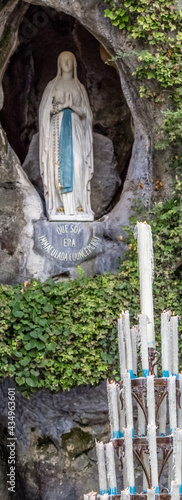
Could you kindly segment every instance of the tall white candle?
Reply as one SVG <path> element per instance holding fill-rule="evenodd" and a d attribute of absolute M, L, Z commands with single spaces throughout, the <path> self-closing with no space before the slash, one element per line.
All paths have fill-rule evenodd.
<path fill-rule="evenodd" d="M 175 480 L 179 483 L 180 493 L 182 493 L 182 430 L 176 430 L 175 432 L 174 430 L 173 441 L 173 455 L 175 474 Z"/>
<path fill-rule="evenodd" d="M 126 489 L 122 491 L 121 490 L 121 495 L 120 500 L 129 500 L 130 498 L 130 491 L 128 487 L 127 489 Z"/>
<path fill-rule="evenodd" d="M 169 375 L 170 364 L 169 360 L 170 352 L 170 324 L 169 320 L 170 320 L 171 313 L 172 312 L 168 311 L 167 312 L 163 312 L 161 315 L 161 344 L 162 364 L 162 373 L 163 377 L 168 377 Z"/>
<path fill-rule="evenodd" d="M 174 481 L 174 475 L 173 458 L 173 453 L 172 453 L 169 458 L 167 462 L 168 470 L 168 488 L 170 492 L 171 489 L 171 483 L 173 479 Z M 179 491 L 179 488 L 178 489 Z"/>
<path fill-rule="evenodd" d="M 164 397 L 163 401 L 161 403 L 158 411 L 159 425 L 158 424 L 159 432 L 159 436 L 164 436 L 166 433 L 166 426 L 167 408 L 167 404 L 166 397 Z"/>
<path fill-rule="evenodd" d="M 105 445 L 106 453 L 106 459 L 107 473 L 108 491 L 109 495 L 116 495 L 117 493 L 116 473 L 115 470 L 114 450 L 112 442 L 109 442 L 109 443 Z"/>
<path fill-rule="evenodd" d="M 129 311 L 125 311 L 125 312 L 126 313 L 122 312 L 122 317 L 124 334 L 126 349 L 126 362 L 127 370 L 130 374 L 130 377 L 133 378 L 133 368 L 132 349 L 131 339 L 130 330 L 130 326 Z"/>
<path fill-rule="evenodd" d="M 146 314 L 141 314 L 137 317 L 139 317 L 139 332 L 141 340 L 141 349 L 142 361 L 142 365 L 143 377 L 147 377 L 145 376 L 149 375 L 149 370 L 148 351 L 147 332 L 147 318 Z"/>
<path fill-rule="evenodd" d="M 179 376 L 179 388 L 181 392 L 180 399 L 180 404 L 181 408 L 178 407 L 178 428 L 181 429 L 182 429 L 182 373 L 180 373 Z"/>
<path fill-rule="evenodd" d="M 171 500 L 180 500 L 179 485 L 179 483 L 178 482 L 173 480 L 171 483 Z"/>
<path fill-rule="evenodd" d="M 118 402 L 118 394 L 117 385 L 115 382 L 109 383 L 107 380 L 107 390 L 108 398 L 109 414 L 111 429 L 111 438 L 118 438 L 120 437 L 119 432 L 119 421 Z"/>
<path fill-rule="evenodd" d="M 137 343 L 138 329 L 137 327 L 133 327 L 130 331 L 131 341 L 132 346 L 132 350 L 133 368 L 133 372 L 136 377 L 137 375 Z"/>
<path fill-rule="evenodd" d="M 142 409 L 139 404 L 137 404 L 138 414 L 137 422 L 138 424 L 138 435 L 141 436 L 145 436 L 145 430 L 146 422 L 144 413 Z"/>
<path fill-rule="evenodd" d="M 158 468 L 157 453 L 156 434 L 156 426 L 152 424 L 148 424 L 147 429 L 147 431 L 149 446 L 150 461 L 151 471 L 152 483 L 152 487 L 156 489 L 156 494 L 159 493 L 158 480 Z"/>
<path fill-rule="evenodd" d="M 97 498 L 97 492 L 93 492 L 93 490 L 90 494 L 89 492 L 89 500 L 96 500 Z"/>
<path fill-rule="evenodd" d="M 132 397 L 131 390 L 131 386 L 130 373 L 125 373 L 123 376 L 123 385 L 124 397 L 124 401 L 126 413 L 126 417 L 127 427 L 131 427 L 132 428 L 133 436 L 134 436 L 133 416 Z"/>
<path fill-rule="evenodd" d="M 176 431 L 177 425 L 177 417 L 176 398 L 176 377 L 171 375 L 170 376 L 168 379 L 168 388 L 169 408 L 169 414 L 170 428 L 170 432 L 172 435 L 175 429 Z"/>
<path fill-rule="evenodd" d="M 147 223 L 137 222 L 137 243 L 138 255 L 140 278 L 140 293 L 141 311 L 148 316 L 150 322 L 147 326 L 147 333 L 148 347 L 154 347 L 155 345 L 154 323 L 153 302 L 153 295 L 152 291 L 153 277 L 154 268 L 153 259 L 153 248 L 151 227 Z"/>
<path fill-rule="evenodd" d="M 106 472 L 105 457 L 104 444 L 101 442 L 96 442 L 96 450 L 98 462 L 99 481 L 100 495 L 105 495 L 103 494 L 107 493 L 107 479 Z"/>
<path fill-rule="evenodd" d="M 147 489 L 147 500 L 154 500 L 155 498 L 156 492 L 155 488 L 151 488 L 153 489 Z"/>
<path fill-rule="evenodd" d="M 123 377 L 123 373 L 124 373 L 126 369 L 126 365 L 125 348 L 125 341 L 124 337 L 123 324 L 122 315 L 120 315 L 120 317 L 118 320 L 118 340 L 119 354 L 120 368 L 120 372 L 121 380 Z"/>
<path fill-rule="evenodd" d="M 131 494 L 135 494 L 135 489 L 134 470 L 133 450 L 132 439 L 132 429 L 131 427 L 127 427 L 124 431 L 125 454 L 126 458 L 127 470 L 127 477 Z"/>
<path fill-rule="evenodd" d="M 125 409 L 123 404 L 123 409 L 122 407 L 120 397 L 120 388 L 118 384 L 117 388 L 118 396 L 118 404 L 119 422 L 119 435 L 120 437 L 124 437 L 125 419 Z"/>
<path fill-rule="evenodd" d="M 171 354 L 172 358 L 172 374 L 178 376 L 178 316 L 171 316 L 170 321 L 170 332 L 171 336 L 172 352 Z"/>
<path fill-rule="evenodd" d="M 84 500 L 89 500 L 89 495 L 85 494 L 84 495 Z"/>
<path fill-rule="evenodd" d="M 154 375 L 149 375 L 151 376 L 147 376 L 147 398 L 148 416 L 148 423 L 150 424 L 154 424 L 155 426 L 155 402 L 154 383 Z"/>
<path fill-rule="evenodd" d="M 127 489 L 129 486 L 127 475 L 127 464 L 126 457 L 124 454 L 123 459 L 123 485 L 124 489 Z"/>

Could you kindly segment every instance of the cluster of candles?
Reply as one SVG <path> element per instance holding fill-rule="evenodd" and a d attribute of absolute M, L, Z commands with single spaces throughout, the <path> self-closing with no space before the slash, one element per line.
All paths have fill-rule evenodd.
<path fill-rule="evenodd" d="M 107 382 L 110 424 L 111 428 L 111 439 L 124 437 L 124 429 L 126 426 L 131 428 L 133 438 L 134 436 L 133 413 L 130 375 L 126 372 L 123 376 L 123 385 L 121 391 L 119 384 L 111 381 L 111 383 Z M 168 394 L 169 410 L 170 434 L 173 434 L 177 428 L 182 429 L 182 407 L 177 410 L 176 393 L 176 377 L 171 375 L 167 380 L 167 388 L 166 395 L 161 404 L 161 413 L 159 410 L 158 433 L 161 437 L 167 434 L 166 424 L 167 402 L 166 398 Z M 147 378 L 147 397 L 148 419 L 148 424 L 156 425 L 155 416 L 155 402 L 154 379 L 154 375 L 149 375 Z M 138 404 L 138 428 L 136 434 L 138 436 L 145 436 L 146 427 L 145 418 L 142 408 Z M 120 392 L 123 392 L 124 406 L 122 409 L 120 400 Z M 182 374 L 179 374 L 180 389 L 182 392 Z"/>
<path fill-rule="evenodd" d="M 143 377 L 149 376 L 149 371 L 148 348 L 151 347 L 152 342 L 148 341 L 147 330 L 148 326 L 150 326 L 150 322 L 147 315 L 142 313 L 143 314 L 138 315 L 139 320 L 139 324 L 130 329 L 129 311 L 126 311 L 121 313 L 118 322 L 118 338 L 120 367 L 120 375 L 122 380 L 123 374 L 126 370 L 130 373 L 130 377 L 133 378 L 137 376 L 137 348 L 139 343 L 141 346 L 141 356 Z M 164 311 L 161 315 L 161 333 L 162 367 L 162 371 L 163 377 L 169 377 L 169 375 L 175 375 L 178 379 L 178 316 L 173 313 L 172 315 L 171 311 Z"/>
<path fill-rule="evenodd" d="M 141 339 L 142 369 L 143 377 L 147 379 L 147 395 L 154 394 L 154 377 L 149 375 L 147 335 L 145 335 L 147 322 L 144 314 L 139 315 L 139 330 L 137 327 L 130 329 L 129 322 L 129 312 L 127 311 L 120 315 L 118 322 L 118 336 L 121 380 L 123 380 L 123 390 L 125 402 L 125 409 L 121 409 L 118 403 L 118 394 L 117 384 L 108 384 L 108 397 L 111 428 L 111 438 L 116 438 L 123 437 L 123 428 L 125 425 L 125 414 L 126 412 L 127 424 L 133 428 L 131 385 L 130 379 L 134 378 L 137 374 L 137 347 L 138 339 Z M 176 399 L 176 379 L 179 379 L 179 388 L 182 394 L 182 374 L 178 372 L 178 316 L 171 316 L 170 310 L 161 314 L 162 359 L 162 373 L 163 377 L 167 378 L 169 407 L 170 430 L 171 434 L 177 427 L 182 428 L 182 407 L 177 410 Z M 166 414 L 167 408 L 165 397 L 159 410 L 159 435 L 166 435 Z M 142 410 L 138 406 L 138 427 L 139 425 L 138 435 L 145 435 L 145 419 Z M 148 412 L 155 411 L 155 402 L 154 395 L 150 405 L 150 397 L 148 397 L 149 403 Z M 137 335 L 138 330 L 141 333 Z"/>
<path fill-rule="evenodd" d="M 155 348 L 154 320 L 152 291 L 153 273 L 153 254 L 152 235 L 150 226 L 145 223 L 137 223 L 136 231 L 140 277 L 140 300 L 142 313 L 138 316 L 140 324 L 130 329 L 129 311 L 123 312 L 118 320 L 118 337 L 121 384 L 113 381 L 107 383 L 109 414 L 112 441 L 107 444 L 96 443 L 99 475 L 100 500 L 108 500 L 109 495 L 116 495 L 117 491 L 113 439 L 124 438 L 125 452 L 123 459 L 123 481 L 124 489 L 121 493 L 121 500 L 128 500 L 135 492 L 135 481 L 133 447 L 133 436 L 146 436 L 148 443 L 149 455 L 145 452 L 143 457 L 146 470 L 151 472 L 152 489 L 148 489 L 145 475 L 143 472 L 143 489 L 147 494 L 147 500 L 154 499 L 156 494 L 159 494 L 157 447 L 157 432 L 160 437 L 170 433 L 173 437 L 173 464 L 171 456 L 168 462 L 168 487 L 171 492 L 171 500 L 179 500 L 179 496 L 182 492 L 182 405 L 177 411 L 176 390 L 176 379 L 179 379 L 179 388 L 182 395 L 182 374 L 178 374 L 178 316 L 172 315 L 170 311 L 164 311 L 161 316 L 161 335 L 162 375 L 167 381 L 167 389 L 166 394 L 159 408 L 157 423 L 156 420 L 155 388 L 154 377 L 149 371 L 149 363 L 148 348 Z M 138 403 L 138 427 L 134 433 L 133 406 L 131 380 L 137 377 L 137 351 L 139 343 L 141 347 L 142 374 L 146 384 L 147 425 L 143 410 Z M 96 493 L 92 492 L 88 495 L 84 495 L 84 500 L 93 500 L 99 497 Z M 166 428 L 167 414 L 167 404 L 169 409 L 169 417 L 170 431 Z M 120 400 L 121 391 L 124 403 L 122 407 Z"/>
<path fill-rule="evenodd" d="M 123 382 L 121 391 L 120 385 L 114 382 L 107 383 L 107 387 L 109 408 L 109 414 L 111 430 L 111 439 L 117 439 L 124 436 L 125 450 L 125 455 L 123 463 L 123 478 L 125 486 L 129 486 L 130 494 L 135 494 L 134 466 L 132 440 L 134 436 L 133 411 L 130 373 L 126 372 L 123 375 Z M 145 467 L 149 470 L 149 463 L 151 468 L 151 474 L 153 490 L 155 494 L 159 493 L 158 476 L 157 441 L 157 430 L 155 414 L 155 398 L 154 375 L 149 375 L 146 379 L 147 396 L 146 398 L 148 418 L 148 425 L 146 426 L 145 416 L 140 406 L 138 404 L 138 428 L 136 431 L 136 436 L 147 436 L 149 448 L 149 454 L 144 454 Z M 178 493 L 182 493 L 182 429 L 182 408 L 179 408 L 177 413 L 176 394 L 176 376 L 170 375 L 167 381 L 167 390 L 169 405 L 170 434 L 173 436 L 173 445 L 174 451 L 173 456 L 175 475 L 175 481 L 171 482 L 171 475 L 169 469 L 169 483 L 168 485 L 171 490 L 178 489 Z M 161 408 L 158 425 L 159 435 L 166 435 L 167 400 L 166 402 L 166 395 L 161 404 Z M 143 491 L 147 489 L 145 474 L 143 475 Z M 122 409 L 120 399 L 120 392 L 123 392 L 124 405 Z M 182 392 L 182 374 L 179 374 L 180 387 Z M 170 459 L 168 467 L 172 468 L 172 464 Z"/>

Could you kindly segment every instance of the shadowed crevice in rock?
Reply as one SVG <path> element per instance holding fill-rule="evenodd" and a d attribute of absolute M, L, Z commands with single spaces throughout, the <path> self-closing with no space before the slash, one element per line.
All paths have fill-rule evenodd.
<path fill-rule="evenodd" d="M 4 96 L 4 105 L 1 115 L 2 124 L 7 133 L 11 145 L 22 162 L 23 162 L 27 153 L 31 139 L 38 130 L 38 110 L 43 91 L 49 81 L 55 77 L 57 60 L 59 53 L 65 50 L 71 50 L 77 58 L 78 72 L 78 77 L 87 90 L 93 114 L 93 128 L 96 132 L 106 136 L 113 142 L 118 174 L 122 179 L 122 172 L 128 166 L 133 140 L 133 135 L 131 129 L 131 115 L 123 95 L 118 75 L 115 68 L 107 65 L 101 59 L 99 43 L 81 24 L 72 17 L 61 13 L 56 13 L 53 9 L 30 6 L 28 11 L 19 31 L 20 44 L 12 57 L 3 80 Z M 99 159 L 102 160 L 102 146 Z M 107 205 L 111 204 L 109 199 Z"/>

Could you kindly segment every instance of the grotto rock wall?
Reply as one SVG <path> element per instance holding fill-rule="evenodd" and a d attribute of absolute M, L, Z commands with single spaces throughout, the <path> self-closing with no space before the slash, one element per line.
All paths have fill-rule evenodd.
<path fill-rule="evenodd" d="M 87 275 L 116 270 L 118 256 L 123 257 L 126 247 L 122 226 L 128 223 L 133 201 L 139 196 L 146 208 L 150 205 L 151 195 L 156 195 L 155 186 L 156 179 L 161 178 L 161 190 L 156 193 L 162 199 L 169 194 L 171 182 L 170 174 L 166 172 L 165 158 L 156 153 L 153 160 L 153 150 L 156 140 L 156 124 L 160 125 L 162 118 L 162 105 L 139 98 L 139 83 L 133 75 L 135 57 L 130 51 L 140 48 L 137 41 L 128 41 L 125 34 L 112 26 L 109 20 L 104 18 L 104 2 L 96 0 L 40 0 L 22 3 L 14 0 L 3 3 L 2 16 L 5 27 L 1 26 L 1 44 L 0 77 L 3 82 L 5 100 L 1 99 L 2 105 L 1 120 L 7 135 L 2 130 L 1 163 L 1 187 L 3 195 L 1 205 L 2 220 L 1 225 L 2 271 L 0 281 L 14 283 L 35 277 L 43 281 L 50 276 L 60 280 L 65 276 L 73 278 L 77 273 L 77 264 L 81 265 Z M 43 235 L 42 228 L 46 228 L 46 238 L 54 252 L 53 226 L 47 223 L 37 155 L 38 107 L 44 87 L 55 73 L 51 64 L 45 72 L 48 62 L 46 55 L 52 46 L 55 63 L 59 51 L 66 48 L 60 38 L 60 29 L 62 34 L 62 40 L 69 40 L 69 49 L 75 51 L 77 56 L 79 77 L 86 87 L 89 95 L 94 118 L 94 131 L 95 175 L 92 180 L 93 202 L 97 219 L 92 223 L 80 225 L 83 237 L 83 247 L 86 255 L 80 258 L 80 241 L 77 242 L 77 253 L 58 262 L 36 241 L 36 234 Z M 106 67 L 103 61 L 116 53 L 117 49 L 130 52 L 130 56 L 117 60 L 115 67 Z M 25 86 L 16 88 L 16 82 L 20 81 L 21 74 L 25 73 Z M 90 244 L 94 237 L 97 244 L 94 251 L 90 250 Z M 91 47 L 92 57 L 88 56 L 87 45 Z M 42 16 L 44 26 L 40 26 Z M 150 88 L 157 85 L 154 81 Z M 109 101 L 108 109 L 105 103 Z"/>
<path fill-rule="evenodd" d="M 82 500 L 84 492 L 94 491 L 99 489 L 95 447 L 95 439 L 109 442 L 110 430 L 108 420 L 108 414 L 106 390 L 106 383 L 102 384 L 95 388 L 83 387 L 77 388 L 65 393 L 51 394 L 47 391 L 40 392 L 28 400 L 18 393 L 16 395 L 16 492 L 13 496 L 14 500 Z M 0 473 L 0 500 L 8 500 L 12 498 L 7 488 L 7 473 L 8 469 L 7 456 L 7 398 L 8 388 L 13 386 L 12 381 L 6 380 L 0 387 Z M 121 475 L 117 461 L 118 488 L 121 488 Z"/>

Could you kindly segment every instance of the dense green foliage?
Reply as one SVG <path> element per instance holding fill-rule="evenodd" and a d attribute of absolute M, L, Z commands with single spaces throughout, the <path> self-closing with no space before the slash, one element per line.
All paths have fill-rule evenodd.
<path fill-rule="evenodd" d="M 105 10 L 105 16 L 110 18 L 111 23 L 118 28 L 127 32 L 128 38 L 138 39 L 142 42 L 141 49 L 138 53 L 134 51 L 123 52 L 122 47 L 112 59 L 116 60 L 123 57 L 129 57 L 133 54 L 137 55 L 136 67 L 133 73 L 141 82 L 140 91 L 140 96 L 154 99 L 157 102 L 165 102 L 166 97 L 170 98 L 170 108 L 162 114 L 164 117 L 163 124 L 158 131 L 159 141 L 155 146 L 158 149 L 165 150 L 169 145 L 172 147 L 169 162 L 176 174 L 181 173 L 182 169 L 182 149 L 181 145 L 182 129 L 182 32 L 181 28 L 182 24 L 182 11 L 178 6 L 178 1 L 164 0 L 103 0 L 110 7 Z M 159 84 L 157 87 L 148 85 L 149 80 L 156 80 Z"/>
<path fill-rule="evenodd" d="M 134 73 L 139 79 L 157 79 L 163 89 L 171 89 L 172 94 L 176 102 L 180 104 L 182 89 L 182 53 L 181 49 L 182 35 L 181 31 L 182 11 L 177 8 L 177 1 L 173 2 L 166 0 L 104 0 L 104 2 L 109 4 L 109 8 L 105 10 L 105 16 L 110 18 L 113 25 L 117 26 L 121 29 L 127 30 L 129 37 L 135 39 L 139 38 L 146 47 L 138 55 L 138 60 L 139 64 Z M 141 88 L 141 95 L 151 96 L 151 94 L 143 85 Z M 155 91 L 152 95 L 155 96 Z"/>
<path fill-rule="evenodd" d="M 140 311 L 139 290 L 139 282 L 137 264 L 137 243 L 133 236 L 133 227 L 136 221 L 132 220 L 132 225 L 128 232 L 128 249 L 125 260 L 122 264 L 118 275 L 107 274 L 85 279 L 80 269 L 80 278 L 73 281 L 55 283 L 51 279 L 42 284 L 33 280 L 30 286 L 14 286 L 2 285 L 0 289 L 0 376 L 15 376 L 16 381 L 23 393 L 27 394 L 38 388 L 44 387 L 54 390 L 66 389 L 73 386 L 87 383 L 94 384 L 118 371 L 117 324 L 117 319 L 121 310 L 129 309 L 132 325 L 137 322 L 137 316 Z M 181 186 L 179 182 L 177 188 L 172 199 L 163 204 L 156 204 L 154 208 L 147 216 L 146 220 L 151 223 L 153 234 L 155 262 L 154 303 L 157 343 L 160 344 L 160 314 L 164 308 L 175 309 L 176 315 L 180 313 L 180 284 L 175 273 L 174 265 L 180 257 L 180 237 L 182 229 L 182 221 L 180 208 L 181 196 L 180 192 Z M 180 351 L 182 346 L 182 341 L 180 336 Z"/>

